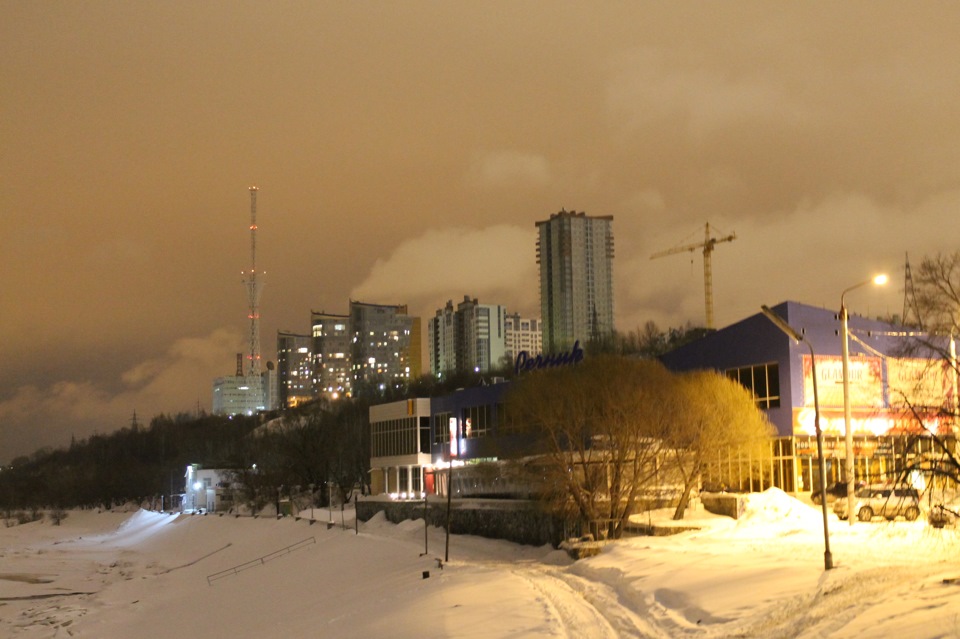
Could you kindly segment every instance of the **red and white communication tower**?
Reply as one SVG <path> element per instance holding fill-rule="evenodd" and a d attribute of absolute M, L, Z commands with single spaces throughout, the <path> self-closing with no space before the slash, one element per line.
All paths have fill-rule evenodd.
<path fill-rule="evenodd" d="M 249 187 L 251 206 L 250 236 L 251 240 L 251 267 L 245 274 L 244 282 L 248 292 L 250 329 L 249 340 L 249 350 L 247 356 L 247 369 L 246 374 L 249 390 L 257 399 L 258 404 L 264 403 L 261 372 L 261 357 L 259 327 L 260 315 L 259 306 L 263 282 L 259 279 L 256 264 L 256 236 L 257 232 L 256 211 L 257 186 Z"/>

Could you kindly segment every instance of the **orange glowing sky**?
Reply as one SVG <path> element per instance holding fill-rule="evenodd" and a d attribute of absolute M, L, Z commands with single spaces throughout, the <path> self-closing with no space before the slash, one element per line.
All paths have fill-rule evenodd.
<path fill-rule="evenodd" d="M 244 350 L 246 299 L 240 272 L 249 267 L 249 185 L 258 184 L 258 261 L 264 275 L 262 340 L 266 357 L 273 360 L 276 330 L 307 331 L 310 309 L 345 313 L 349 299 L 404 304 L 424 316 L 465 294 L 530 315 L 538 312 L 534 222 L 562 209 L 614 216 L 616 323 L 624 331 L 654 320 L 664 328 L 703 321 L 703 273 L 699 252 L 650 261 L 651 253 L 702 239 L 704 222 L 738 239 L 718 246 L 713 258 L 717 325 L 723 326 L 786 299 L 834 308 L 843 289 L 881 269 L 892 275 L 886 291 L 860 290 L 849 302 L 854 313 L 900 313 L 904 258 L 956 251 L 960 194 L 960 5 L 946 2 L 332 2 L 61 2 L 0 0 L 0 147 L 3 301 L 0 317 L 0 460 L 127 425 L 134 410 L 145 421 L 155 414 L 209 408 L 212 377 L 233 372 L 235 353 Z"/>

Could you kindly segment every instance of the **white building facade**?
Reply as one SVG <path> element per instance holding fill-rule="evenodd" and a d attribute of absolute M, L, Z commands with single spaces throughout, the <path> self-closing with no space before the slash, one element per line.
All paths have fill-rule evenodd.
<path fill-rule="evenodd" d="M 229 416 L 241 414 L 251 416 L 263 411 L 276 409 L 277 405 L 277 375 L 271 364 L 268 369 L 259 376 L 239 375 L 219 377 L 213 381 L 212 410 L 213 414 Z"/>
<path fill-rule="evenodd" d="M 227 471 L 215 469 L 205 469 L 197 464 L 191 464 L 186 467 L 183 499 L 181 503 L 181 510 L 185 512 L 226 512 L 235 507 L 234 498 L 236 491 L 227 478 Z"/>
<path fill-rule="evenodd" d="M 430 426 L 431 404 L 429 398 L 418 398 L 371 406 L 369 412 L 371 439 L 371 454 L 370 469 L 372 494 L 389 493 L 401 498 L 417 498 L 429 488 L 426 484 L 425 469 L 431 468 L 431 449 Z"/>
<path fill-rule="evenodd" d="M 506 355 L 512 362 L 520 352 L 526 352 L 530 354 L 537 354 L 542 352 L 542 332 L 539 318 L 522 318 L 518 312 L 505 316 Z"/>

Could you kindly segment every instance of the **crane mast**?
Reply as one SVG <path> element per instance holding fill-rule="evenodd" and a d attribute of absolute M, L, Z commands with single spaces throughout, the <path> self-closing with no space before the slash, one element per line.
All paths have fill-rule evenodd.
<path fill-rule="evenodd" d="M 735 233 L 721 237 L 712 237 L 709 223 L 705 223 L 705 236 L 703 242 L 680 246 L 665 250 L 651 255 L 650 260 L 678 253 L 691 252 L 698 249 L 702 249 L 703 259 L 705 300 L 706 328 L 711 329 L 715 328 L 714 323 L 712 271 L 712 262 L 711 255 L 717 243 L 733 241 L 736 237 Z"/>

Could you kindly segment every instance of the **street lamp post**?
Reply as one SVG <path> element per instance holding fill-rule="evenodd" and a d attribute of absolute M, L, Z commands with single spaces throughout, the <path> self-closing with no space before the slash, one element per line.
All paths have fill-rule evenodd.
<path fill-rule="evenodd" d="M 310 496 L 311 514 L 311 518 L 310 525 L 314 525 L 314 511 L 315 499 L 314 486 L 315 486 L 312 482 L 309 486 Z"/>
<path fill-rule="evenodd" d="M 829 539 L 827 502 L 826 495 L 826 480 L 825 459 L 823 453 L 823 437 L 820 422 L 820 415 L 818 393 L 818 386 L 814 351 L 811 343 L 790 326 L 776 313 L 766 306 L 761 306 L 762 312 L 769 319 L 782 331 L 798 343 L 804 342 L 810 351 L 815 417 L 815 430 L 817 441 L 817 449 L 819 462 L 818 466 L 824 541 L 824 569 L 829 570 L 833 568 L 833 562 Z"/>
<path fill-rule="evenodd" d="M 328 490 L 328 510 L 329 512 L 328 529 L 334 525 L 332 512 L 333 502 L 333 494 L 334 482 L 328 480 L 327 484 Z"/>
<path fill-rule="evenodd" d="M 841 295 L 840 311 L 842 352 L 842 376 L 845 434 L 845 469 L 847 488 L 847 504 L 848 522 L 852 526 L 855 520 L 854 508 L 855 504 L 855 475 L 853 433 L 851 422 L 851 409 L 849 397 L 849 343 L 848 312 L 844 302 L 845 295 L 851 291 L 871 283 L 878 285 L 883 285 L 887 283 L 887 276 L 881 274 L 850 287 L 844 290 Z"/>

